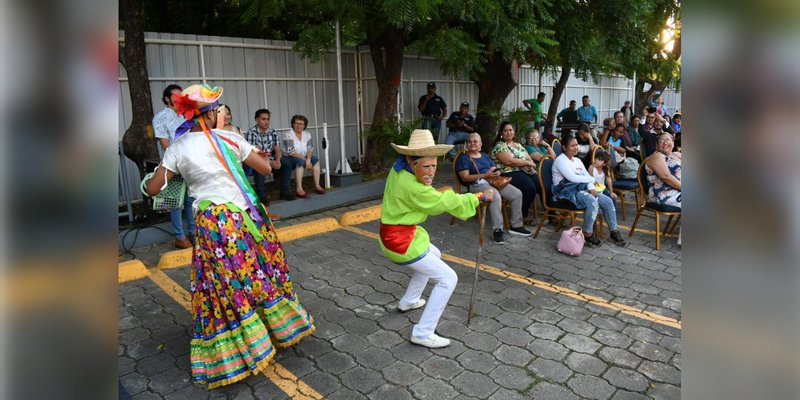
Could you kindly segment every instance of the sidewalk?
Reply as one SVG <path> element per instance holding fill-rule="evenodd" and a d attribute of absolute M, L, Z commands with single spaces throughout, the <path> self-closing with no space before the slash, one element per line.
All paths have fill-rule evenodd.
<path fill-rule="evenodd" d="M 620 228 L 630 244 L 621 248 L 607 241 L 599 248 L 587 248 L 579 259 L 560 255 L 554 248 L 558 236 L 548 224 L 537 239 L 512 236 L 504 246 L 485 243 L 473 321 L 466 326 L 467 310 L 474 272 L 478 225 L 475 218 L 449 225 L 449 214 L 432 217 L 424 225 L 446 262 L 456 271 L 460 280 L 436 331 L 454 342 L 450 347 L 433 350 L 409 344 L 408 337 L 422 310 L 399 314 L 395 307 L 409 279 L 408 269 L 390 263 L 381 255 L 377 240 L 376 200 L 275 223 L 282 230 L 305 223 L 303 236 L 296 230 L 282 237 L 298 295 L 315 320 L 317 332 L 294 347 L 279 350 L 269 371 L 229 386 L 209 391 L 191 383 L 188 357 L 192 318 L 186 307 L 190 273 L 186 264 L 157 266 L 171 243 L 133 249 L 147 268 L 145 277 L 119 284 L 119 378 L 132 399 L 270 398 L 393 399 L 427 398 L 432 399 L 469 398 L 488 399 L 543 398 L 566 399 L 679 399 L 681 359 L 681 255 L 675 237 L 662 238 L 662 251 L 655 251 L 654 236 L 639 230 L 653 230 L 654 218 L 643 215 L 633 237 L 627 238 L 627 228 Z M 315 234 L 312 227 L 331 224 L 330 217 L 339 223 L 328 232 Z M 452 176 L 451 166 L 440 166 L 441 177 Z M 626 227 L 636 214 L 630 206 Z M 447 185 L 447 179 L 437 179 L 436 186 Z"/>

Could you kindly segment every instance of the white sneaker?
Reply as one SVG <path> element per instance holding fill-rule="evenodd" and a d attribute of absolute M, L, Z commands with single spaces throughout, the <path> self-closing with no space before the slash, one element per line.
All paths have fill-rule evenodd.
<path fill-rule="evenodd" d="M 405 306 L 405 307 L 398 303 L 398 307 L 397 307 L 400 312 L 405 312 L 423 307 L 426 303 L 426 299 L 420 299 L 415 303 L 409 306 Z"/>
<path fill-rule="evenodd" d="M 430 348 L 440 348 L 445 347 L 450 345 L 450 340 L 446 338 L 441 337 L 433 333 L 426 338 L 420 338 L 412 335 L 410 338 L 411 342 L 418 345 Z"/>

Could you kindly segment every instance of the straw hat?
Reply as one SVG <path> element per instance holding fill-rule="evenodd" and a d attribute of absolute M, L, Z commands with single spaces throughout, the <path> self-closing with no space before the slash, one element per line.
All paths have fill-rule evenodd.
<path fill-rule="evenodd" d="M 443 144 L 435 144 L 431 131 L 426 129 L 417 129 L 412 132 L 407 146 L 397 145 L 391 142 L 391 146 L 400 154 L 405 155 L 427 157 L 435 157 L 443 155 L 453 148 L 453 145 Z"/>

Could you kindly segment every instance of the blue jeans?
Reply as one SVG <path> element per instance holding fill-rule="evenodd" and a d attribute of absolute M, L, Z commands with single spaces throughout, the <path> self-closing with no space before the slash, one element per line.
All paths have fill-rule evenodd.
<path fill-rule="evenodd" d="M 580 208 L 585 208 L 584 220 L 582 229 L 587 234 L 593 233 L 593 226 L 598 214 L 599 210 L 602 210 L 606 221 L 610 231 L 618 231 L 615 206 L 613 199 L 603 193 L 599 193 L 597 198 L 587 191 L 579 191 L 576 198 L 578 203 L 575 207 Z"/>
<path fill-rule="evenodd" d="M 431 116 L 424 116 L 421 125 L 420 129 L 429 129 L 433 135 L 434 141 L 438 141 L 439 136 L 439 132 L 441 124 L 441 120 Z"/>
<path fill-rule="evenodd" d="M 451 144 L 455 145 L 456 144 L 465 143 L 469 135 L 469 133 L 461 131 L 450 131 L 447 136 L 445 142 L 447 144 Z M 451 157 L 454 157 L 456 153 L 455 149 L 451 149 L 448 153 Z"/>
<path fill-rule="evenodd" d="M 187 221 L 187 232 L 193 236 L 195 229 L 195 222 L 192 210 L 192 204 L 195 199 L 186 194 L 184 200 L 184 207 L 176 209 L 170 211 L 170 215 L 174 236 L 178 239 L 185 239 L 186 235 L 183 229 L 183 222 L 182 218 L 185 213 Z"/>
<path fill-rule="evenodd" d="M 281 173 L 281 183 L 283 189 L 285 181 L 286 190 L 282 190 L 282 193 L 288 193 L 288 188 L 292 170 L 289 167 L 290 160 L 292 157 L 288 156 L 284 156 L 280 159 L 281 167 L 279 170 Z M 256 171 L 251 169 L 254 180 L 255 189 L 256 193 L 261 200 L 266 200 L 265 177 Z M 275 171 L 273 169 L 273 177 Z"/>
<path fill-rule="evenodd" d="M 290 156 L 286 156 L 281 159 L 282 169 L 281 167 L 282 174 L 281 191 L 284 193 L 289 193 L 289 189 L 291 177 L 292 174 L 296 168 L 305 168 L 305 159 Z M 317 164 L 319 160 L 316 156 L 312 155 L 311 160 L 312 166 Z"/>

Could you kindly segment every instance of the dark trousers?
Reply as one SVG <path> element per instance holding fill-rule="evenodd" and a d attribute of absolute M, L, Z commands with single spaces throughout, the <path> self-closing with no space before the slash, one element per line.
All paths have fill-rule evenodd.
<path fill-rule="evenodd" d="M 288 193 L 288 191 L 283 189 L 284 187 L 288 188 L 291 177 L 292 170 L 290 169 L 291 157 L 285 156 L 280 159 L 281 165 L 280 171 L 282 186 L 282 193 Z M 265 177 L 254 170 L 251 171 L 254 179 L 255 189 L 256 193 L 262 201 L 266 200 Z M 273 169 L 273 175 L 275 178 L 275 172 Z"/>
<path fill-rule="evenodd" d="M 513 178 L 512 179 L 511 184 L 517 188 L 522 192 L 522 214 L 523 218 L 527 218 L 536 194 L 539 193 L 537 178 L 535 175 L 529 175 L 522 171 L 512 171 L 514 172 L 504 173 L 501 175 Z"/>

